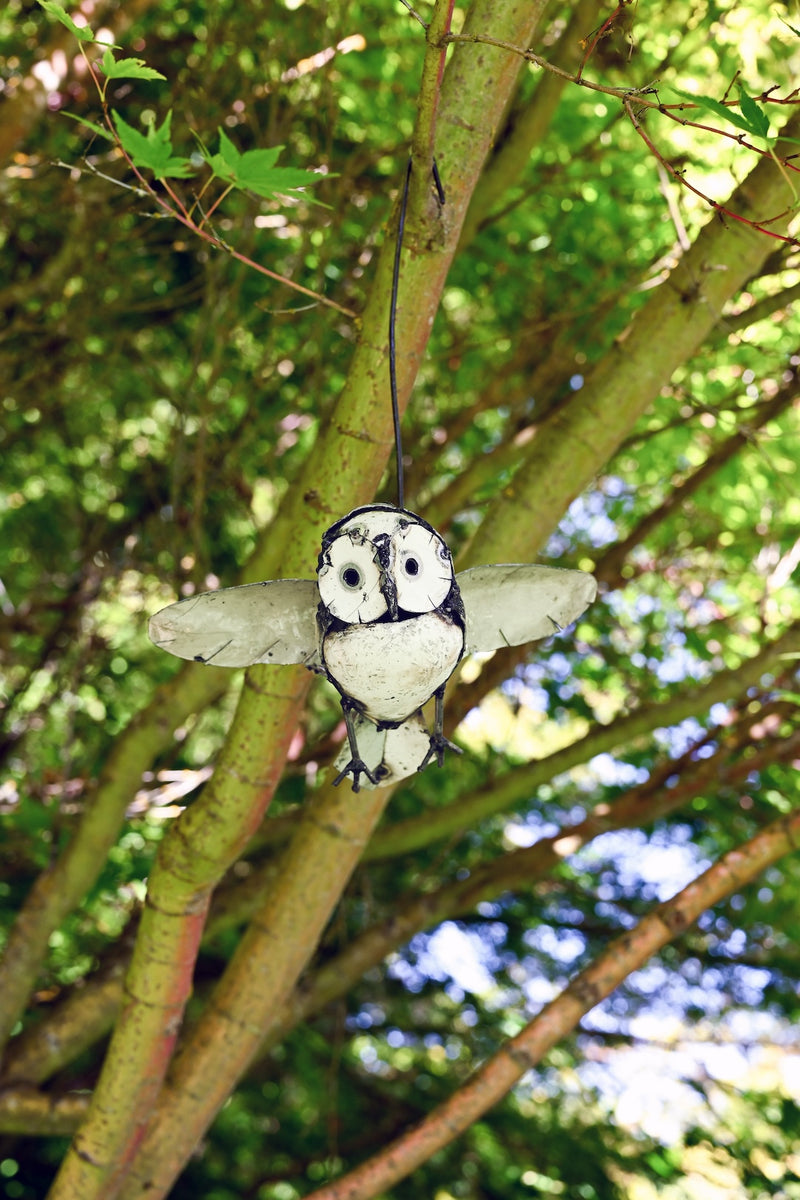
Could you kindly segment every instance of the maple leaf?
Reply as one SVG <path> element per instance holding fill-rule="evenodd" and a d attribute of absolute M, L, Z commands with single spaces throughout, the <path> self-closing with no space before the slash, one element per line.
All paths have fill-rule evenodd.
<path fill-rule="evenodd" d="M 214 175 L 230 185 L 252 192 L 264 198 L 271 199 L 277 196 L 295 193 L 299 190 L 319 183 L 323 178 L 322 174 L 294 168 L 285 168 L 274 166 L 284 146 L 240 152 L 220 128 L 219 133 L 219 152 L 213 155 L 204 150 L 204 156 Z"/>
<path fill-rule="evenodd" d="M 154 123 L 149 126 L 145 135 L 128 125 L 118 113 L 112 112 L 114 125 L 121 144 L 137 168 L 152 171 L 156 178 L 185 177 L 194 172 L 189 159 L 174 157 L 170 133 L 172 113 L 170 109 L 159 128 Z"/>

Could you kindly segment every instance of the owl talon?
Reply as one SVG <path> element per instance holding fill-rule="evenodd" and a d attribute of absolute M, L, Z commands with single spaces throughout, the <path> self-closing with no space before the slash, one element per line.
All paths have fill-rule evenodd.
<path fill-rule="evenodd" d="M 372 784 L 377 786 L 380 780 L 373 774 L 362 760 L 358 758 L 354 758 L 349 761 L 333 782 L 333 786 L 338 786 L 348 775 L 352 773 L 352 790 L 357 794 L 360 790 L 359 775 L 364 774 Z"/>
<path fill-rule="evenodd" d="M 439 768 L 444 766 L 445 751 L 450 750 L 459 755 L 463 753 L 462 749 L 457 746 L 446 738 L 443 732 L 444 706 L 444 697 L 445 685 L 441 685 L 434 694 L 435 698 L 435 708 L 434 731 L 430 736 L 430 742 L 428 751 L 417 771 L 422 771 L 435 755 Z"/>
<path fill-rule="evenodd" d="M 458 755 L 463 753 L 462 749 L 450 741 L 443 735 L 434 734 L 430 736 L 430 745 L 427 753 L 417 770 L 422 772 L 435 755 L 439 767 L 444 767 L 445 751 L 449 750 Z"/>
<path fill-rule="evenodd" d="M 359 776 L 363 774 L 376 787 L 379 783 L 379 778 L 369 769 L 359 753 L 353 705 L 343 697 L 342 706 L 346 724 L 351 757 L 347 764 L 333 782 L 333 786 L 338 786 L 348 775 L 352 774 L 352 790 L 357 794 L 360 790 Z"/>

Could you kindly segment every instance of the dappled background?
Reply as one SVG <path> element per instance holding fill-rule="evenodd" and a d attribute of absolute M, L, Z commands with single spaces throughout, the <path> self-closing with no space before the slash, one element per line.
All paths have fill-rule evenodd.
<path fill-rule="evenodd" d="M 709 315 L 704 275 L 676 280 L 675 270 L 706 223 L 736 229 L 702 197 L 724 203 L 767 147 L 710 109 L 686 111 L 704 130 L 638 109 L 525 63 L 475 190 L 404 421 L 407 503 L 444 533 L 458 562 L 502 535 L 533 446 L 563 429 L 601 371 L 625 352 L 631 319 L 668 289 L 678 289 L 689 320 L 712 318 L 710 335 L 650 390 L 585 489 L 540 465 L 541 492 L 564 494 L 557 526 L 532 532 L 528 556 L 597 574 L 601 595 L 576 626 L 548 642 L 467 661 L 448 698 L 448 732 L 465 751 L 397 788 L 321 937 L 308 941 L 306 973 L 276 1015 L 276 1027 L 169 1195 L 294 1200 L 366 1158 L 440 1103 L 617 936 L 725 853 L 797 805 L 800 504 L 797 481 L 800 254 L 794 240 L 757 233 L 763 262 Z M 0 1176 L 10 1200 L 44 1197 L 100 1074 L 155 852 L 206 786 L 234 716 L 243 673 L 180 667 L 146 640 L 147 616 L 177 597 L 262 576 L 280 512 L 326 493 L 308 458 L 334 426 L 414 129 L 425 32 L 399 3 L 84 4 L 89 22 L 166 79 L 110 81 L 107 101 L 137 129 L 171 111 L 175 152 L 193 160 L 197 178 L 170 180 L 201 232 L 168 217 L 136 179 L 102 128 L 102 107 L 73 35 L 34 3 L 10 0 L 1 16 L 0 435 L 0 670 L 2 674 L 0 937 L 8 937 L 18 911 L 37 928 L 22 1006 L 3 1013 L 10 1039 L 2 1082 L 26 1111 L 0 1101 Z M 799 864 L 788 856 L 713 908 L 599 1005 L 467 1133 L 386 1194 L 400 1198 L 800 1196 L 800 1051 L 796 1043 Z M 614 89 L 662 87 L 642 101 L 676 103 L 674 92 L 735 101 L 735 76 L 777 129 L 787 117 L 800 54 L 797 30 L 756 3 L 607 8 L 580 2 L 545 11 L 531 45 L 549 62 Z M 266 819 L 235 855 L 215 894 L 195 970 L 187 1020 L 196 1022 L 281 867 L 283 849 L 313 797 L 323 795 L 344 731 L 334 689 L 315 680 L 286 739 L 285 765 Z M 282 145 L 281 164 L 322 173 L 308 193 L 273 200 L 207 180 L 200 149 L 217 146 L 219 128 L 242 150 Z M 96 850 L 78 878 L 47 882 L 81 828 Z M 365 500 L 334 454 L 325 471 L 341 475 L 345 507 Z M 612 384 L 595 413 L 597 437 L 617 420 Z M 258 272 L 244 257 L 328 299 L 329 305 Z M 391 470 L 375 498 L 394 500 Z M 444 193 L 458 169 L 441 159 Z M 345 511 L 316 514 L 322 529 Z"/>

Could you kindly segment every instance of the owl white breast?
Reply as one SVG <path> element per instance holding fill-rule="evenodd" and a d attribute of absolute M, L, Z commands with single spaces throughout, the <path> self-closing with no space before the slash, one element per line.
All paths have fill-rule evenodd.
<path fill-rule="evenodd" d="M 399 723 L 416 711 L 449 677 L 464 652 L 464 629 L 434 610 L 405 620 L 353 626 L 330 632 L 323 638 L 322 653 L 325 667 L 329 675 L 343 693 L 355 700 L 363 712 L 377 723 Z"/>

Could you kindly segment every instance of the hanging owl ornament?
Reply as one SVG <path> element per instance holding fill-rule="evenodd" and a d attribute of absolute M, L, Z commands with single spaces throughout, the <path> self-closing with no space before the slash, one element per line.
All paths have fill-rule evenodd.
<path fill-rule="evenodd" d="M 582 571 L 525 564 L 477 566 L 455 574 L 448 545 L 432 526 L 411 511 L 382 503 L 358 508 L 331 526 L 323 536 L 315 580 L 277 580 L 205 592 L 170 605 L 150 619 L 149 636 L 157 646 L 179 657 L 225 667 L 243 667 L 258 663 L 301 664 L 327 677 L 340 695 L 349 740 L 338 759 L 336 785 L 350 775 L 353 791 L 396 782 L 435 761 L 442 767 L 446 749 L 458 751 L 443 735 L 444 687 L 464 655 L 545 638 L 577 619 L 596 595 L 595 579 Z M 432 697 L 435 701 L 433 732 L 426 728 L 419 709 Z"/>
<path fill-rule="evenodd" d="M 444 692 L 447 681 L 464 655 L 527 643 L 550 635 L 578 618 L 596 595 L 596 581 L 585 572 L 526 564 L 477 566 L 455 575 L 449 547 L 432 526 L 404 507 L 403 462 L 395 364 L 395 319 L 403 232 L 411 170 L 409 158 L 399 212 L 389 319 L 389 369 L 398 484 L 398 505 L 376 504 L 357 508 L 331 526 L 322 538 L 316 580 L 278 580 L 227 588 L 190 597 L 166 607 L 149 620 L 149 636 L 156 645 L 179 657 L 224 667 L 244 667 L 258 663 L 301 664 L 325 676 L 339 692 L 348 738 L 337 761 L 335 785 L 350 775 L 353 791 L 397 782 L 436 760 L 441 768 L 447 749 L 461 753 L 444 735 Z M 435 700 L 433 732 L 426 727 L 420 709 L 430 698 Z M 440 204 L 444 204 L 444 194 L 434 160 L 433 175 Z"/>

